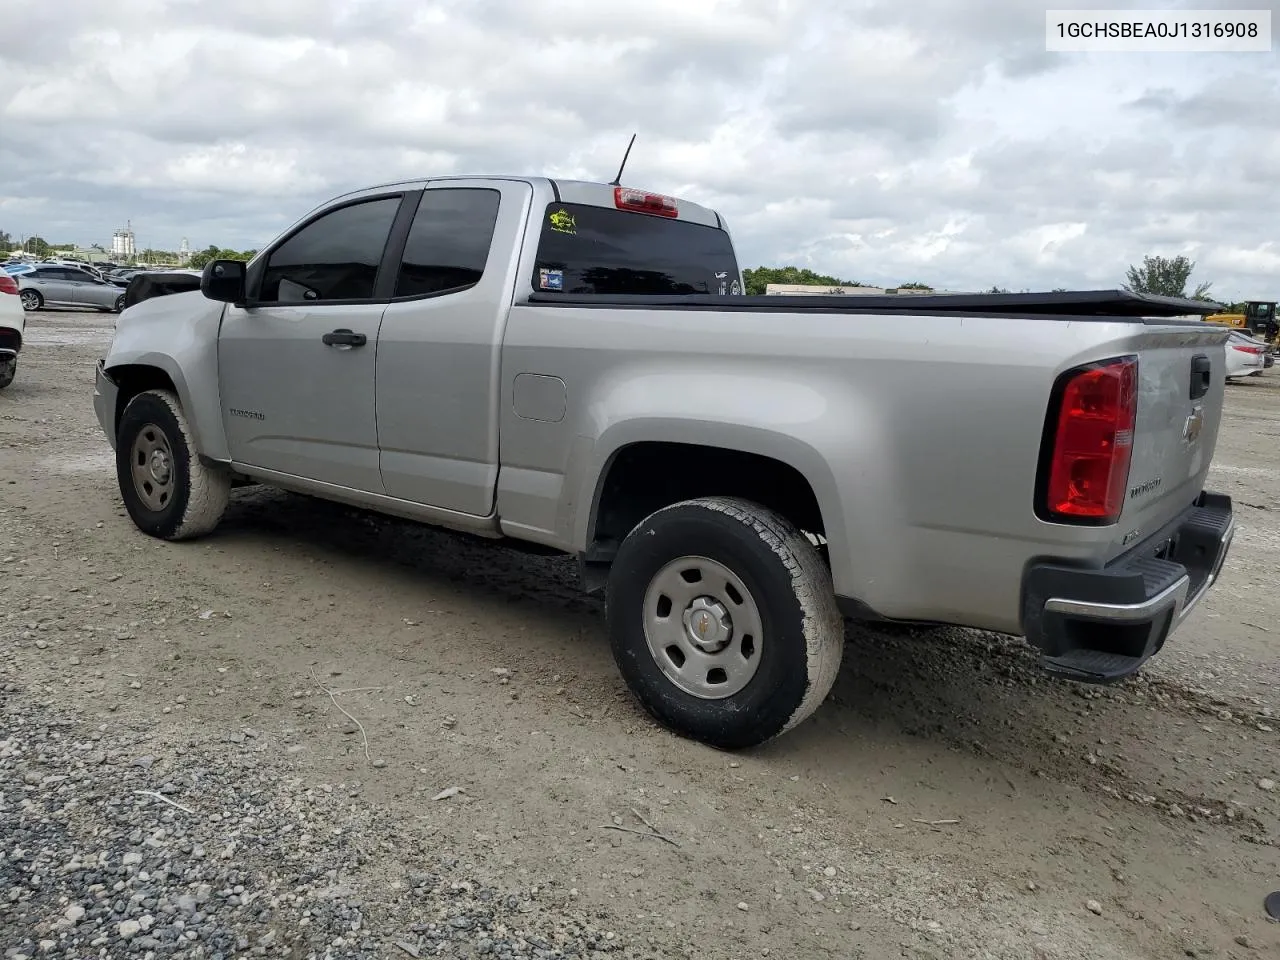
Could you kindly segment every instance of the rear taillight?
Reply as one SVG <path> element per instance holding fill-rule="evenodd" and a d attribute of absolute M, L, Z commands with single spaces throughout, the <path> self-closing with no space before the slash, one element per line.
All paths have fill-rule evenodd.
<path fill-rule="evenodd" d="M 614 194 L 616 208 L 668 217 L 678 217 L 678 207 L 674 198 L 625 187 L 615 187 Z"/>
<path fill-rule="evenodd" d="M 0 270 L 0 293 L 16 295 L 19 293 L 19 288 L 16 280 L 5 271 Z"/>
<path fill-rule="evenodd" d="M 1055 388 L 1049 414 L 1052 431 L 1047 438 L 1046 461 L 1042 466 L 1042 491 L 1038 511 L 1045 520 L 1106 525 L 1118 520 L 1124 502 L 1131 458 L 1137 409 L 1138 357 L 1126 356 L 1084 366 L 1064 373 Z"/>
<path fill-rule="evenodd" d="M 1259 346 L 1242 345 L 1232 344 L 1234 350 L 1253 355 L 1258 355 L 1263 353 L 1263 348 Z"/>

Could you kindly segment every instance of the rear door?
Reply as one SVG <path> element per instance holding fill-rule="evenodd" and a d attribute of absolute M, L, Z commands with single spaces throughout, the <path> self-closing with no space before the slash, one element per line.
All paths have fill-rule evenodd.
<path fill-rule="evenodd" d="M 226 308 L 218 343 L 219 376 L 225 428 L 232 459 L 246 465 L 367 493 L 383 493 L 378 458 L 374 395 L 375 362 L 379 324 L 391 294 L 392 277 L 383 260 L 404 194 L 396 191 L 327 208 L 291 232 L 254 264 L 248 284 L 251 306 Z"/>
<path fill-rule="evenodd" d="M 520 238 L 528 217 L 533 187 L 518 181 L 457 179 L 430 182 L 421 195 L 396 271 L 394 295 L 383 316 L 377 354 L 376 403 L 381 479 L 389 496 L 473 516 L 485 516 L 492 512 L 498 468 L 498 382 L 503 334 L 519 267 Z"/>
<path fill-rule="evenodd" d="M 60 267 L 53 266 L 39 268 L 27 276 L 28 281 L 32 282 L 46 303 L 64 306 L 72 306 L 76 304 L 76 285 L 77 281 L 70 270 Z"/>
<path fill-rule="evenodd" d="M 93 283 L 92 277 L 84 271 L 74 267 L 59 267 L 58 271 L 70 298 L 68 302 L 77 306 L 93 305 L 91 293 L 88 289 Z"/>

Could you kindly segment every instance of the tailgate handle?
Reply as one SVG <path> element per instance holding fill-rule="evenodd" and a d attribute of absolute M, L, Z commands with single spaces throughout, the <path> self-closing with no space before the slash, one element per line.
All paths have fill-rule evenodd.
<path fill-rule="evenodd" d="M 1211 365 L 1208 356 L 1201 354 L 1193 357 L 1191 363 L 1189 394 L 1190 399 L 1194 400 L 1202 397 L 1208 392 L 1211 379 Z"/>

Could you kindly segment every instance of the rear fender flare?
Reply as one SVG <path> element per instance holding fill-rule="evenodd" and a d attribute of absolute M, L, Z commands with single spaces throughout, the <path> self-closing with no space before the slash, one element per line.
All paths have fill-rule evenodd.
<path fill-rule="evenodd" d="M 851 572 L 843 569 L 849 553 L 845 548 L 846 526 L 843 505 L 836 480 L 827 460 L 817 449 L 797 437 L 765 428 L 741 424 L 717 423 L 691 419 L 640 418 L 614 423 L 598 438 L 583 476 L 578 499 L 587 509 L 577 511 L 572 537 L 576 550 L 585 550 L 593 535 L 605 480 L 619 453 L 633 444 L 656 441 L 687 444 L 736 451 L 770 458 L 792 466 L 806 479 L 815 495 L 831 550 L 832 573 L 837 583 L 846 582 Z"/>

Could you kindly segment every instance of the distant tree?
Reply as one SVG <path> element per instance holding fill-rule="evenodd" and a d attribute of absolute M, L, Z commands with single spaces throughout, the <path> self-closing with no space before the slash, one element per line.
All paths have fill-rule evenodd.
<path fill-rule="evenodd" d="M 214 245 L 210 245 L 203 250 L 195 252 L 189 257 L 188 264 L 192 269 L 202 269 L 208 262 L 218 259 L 226 259 L 248 261 L 256 255 L 257 250 L 239 251 L 230 249 L 220 248 Z"/>
<path fill-rule="evenodd" d="M 897 289 L 902 290 L 907 290 L 911 289 L 918 290 L 932 291 L 934 288 L 929 285 L 919 282 L 912 281 L 914 282 L 899 284 Z"/>
<path fill-rule="evenodd" d="M 1055 293 L 1062 292 L 1067 292 L 1069 288 L 1063 287 L 1055 287 L 1050 291 Z"/>
<path fill-rule="evenodd" d="M 1130 266 L 1127 271 L 1127 281 L 1123 287 L 1131 292 L 1182 298 L 1187 297 L 1186 288 L 1189 278 L 1195 267 L 1195 262 L 1182 255 L 1171 258 L 1155 255 L 1146 255 L 1141 266 Z M 1213 283 L 1204 281 L 1196 286 L 1190 298 L 1198 300 L 1209 300 L 1208 292 Z"/>
<path fill-rule="evenodd" d="M 789 284 L 833 287 L 838 286 L 862 286 L 855 281 L 842 280 L 832 276 L 818 274 L 807 268 L 800 268 L 795 266 L 777 267 L 760 267 L 742 270 L 747 295 L 764 295 L 768 284 Z"/>
<path fill-rule="evenodd" d="M 13 243 L 11 234 L 6 231 L 0 230 L 0 250 L 6 250 L 10 249 Z"/>
<path fill-rule="evenodd" d="M 49 255 L 52 249 L 48 242 L 38 236 L 27 238 L 22 247 L 25 252 L 41 257 L 45 257 Z"/>
<path fill-rule="evenodd" d="M 984 291 L 985 293 L 992 294 L 1007 294 L 1012 292 L 1008 289 L 993 285 L 989 290 Z"/>

